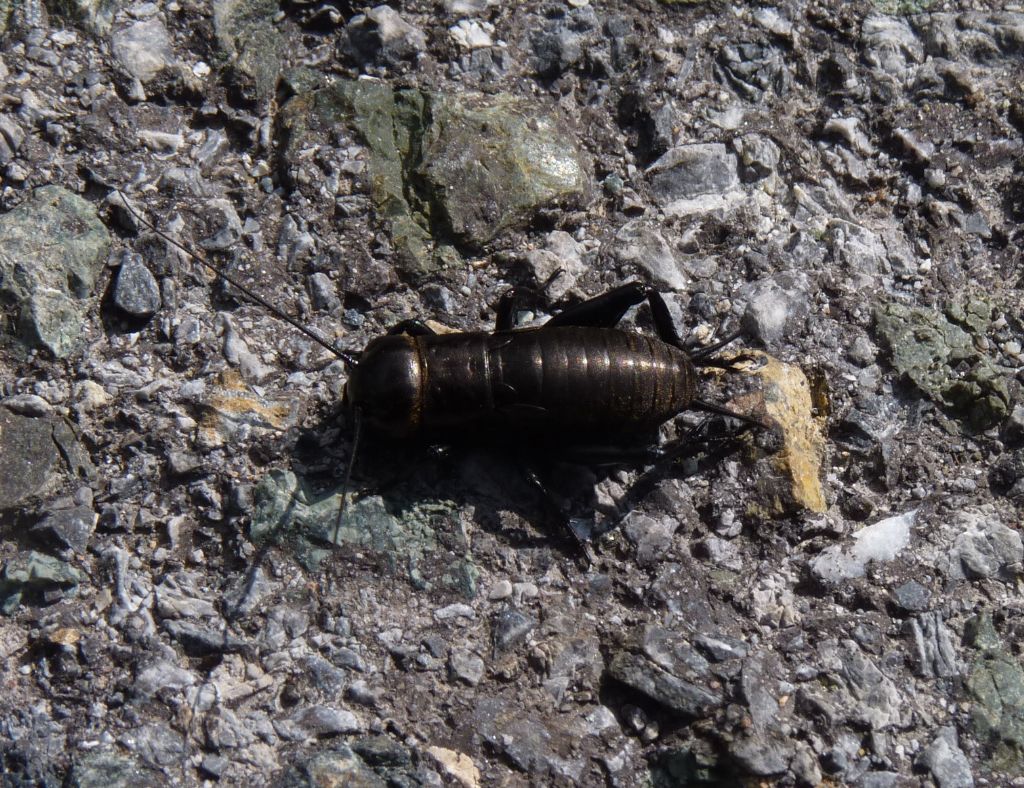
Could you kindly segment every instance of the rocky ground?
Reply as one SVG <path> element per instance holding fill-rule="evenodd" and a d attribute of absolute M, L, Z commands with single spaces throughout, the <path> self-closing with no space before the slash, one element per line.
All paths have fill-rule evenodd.
<path fill-rule="evenodd" d="M 0 4 L 0 300 L 4 304 L 0 361 L 0 767 L 5 785 L 271 785 L 712 784 L 910 786 L 1024 785 L 1021 511 L 1024 506 L 1024 319 L 1020 221 L 1024 218 L 1024 6 L 907 1 L 779 3 L 438 0 L 359 9 L 346 2 L 11 0 Z M 735 424 L 712 419 L 695 455 L 668 468 L 603 468 L 534 456 L 563 507 L 553 514 L 504 446 L 415 447 L 363 433 L 343 518 L 337 515 L 354 429 L 340 407 L 346 364 L 219 280 L 167 238 L 199 253 L 342 349 L 355 352 L 403 318 L 461 331 L 491 326 L 499 297 L 516 285 L 527 325 L 626 281 L 643 280 L 663 292 L 681 334 L 699 345 L 742 325 L 749 358 L 730 374 L 703 376 L 703 394 L 772 425 L 730 441 Z M 640 307 L 624 326 L 651 333 L 651 314 Z M 664 430 L 663 441 L 697 423 L 689 414 Z"/>

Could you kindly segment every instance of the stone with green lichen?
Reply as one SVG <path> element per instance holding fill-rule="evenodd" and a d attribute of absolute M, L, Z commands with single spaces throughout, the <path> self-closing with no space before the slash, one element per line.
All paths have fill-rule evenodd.
<path fill-rule="evenodd" d="M 274 23 L 281 9 L 277 0 L 216 0 L 213 4 L 213 30 L 222 55 L 226 62 L 234 86 L 243 100 L 262 103 L 271 98 L 282 66 L 287 40 Z"/>
<path fill-rule="evenodd" d="M 978 631 L 984 644 L 979 643 L 974 647 L 986 649 L 987 654 L 973 663 L 965 685 L 967 693 L 971 699 L 971 721 L 974 735 L 991 750 L 990 765 L 993 770 L 1018 775 L 1024 774 L 1024 670 L 1019 659 L 1008 652 L 1000 645 L 994 647 L 990 641 L 998 638 L 988 616 L 988 627 L 983 620 L 978 623 Z"/>
<path fill-rule="evenodd" d="M 955 324 L 938 311 L 892 303 L 876 307 L 874 315 L 877 334 L 883 347 L 889 352 L 894 367 L 932 399 L 947 408 L 973 430 L 984 430 L 997 424 L 1008 416 L 1010 397 L 1005 377 L 989 358 L 975 348 L 975 336 L 980 336 L 991 318 L 992 308 L 980 298 L 951 308 L 952 314 L 978 334 L 972 333 Z"/>
<path fill-rule="evenodd" d="M 975 297 L 962 301 L 955 301 L 947 305 L 945 312 L 949 319 L 965 328 L 975 336 L 983 336 L 987 331 L 993 319 L 994 307 L 988 300 L 980 297 Z"/>
<path fill-rule="evenodd" d="M 964 640 L 966 644 L 981 651 L 991 651 L 997 649 L 1001 646 L 1001 642 L 995 629 L 991 614 L 987 611 L 974 616 L 966 622 L 964 630 Z"/>
<path fill-rule="evenodd" d="M 540 208 L 567 204 L 582 205 L 592 191 L 587 168 L 570 130 L 556 116 L 538 111 L 536 102 L 506 95 L 478 96 L 438 96 L 431 102 L 431 124 L 425 131 L 423 163 L 420 169 L 432 205 L 453 235 L 472 247 L 482 246 L 512 227 L 524 225 Z"/>
<path fill-rule="evenodd" d="M 369 151 L 368 166 L 370 193 L 376 213 L 386 225 L 397 253 L 399 273 L 414 280 L 462 260 L 452 242 L 476 250 L 510 229 L 526 225 L 538 211 L 551 207 L 586 203 L 591 191 L 587 165 L 564 121 L 537 108 L 536 103 L 505 95 L 443 95 L 411 89 L 395 89 L 385 83 L 363 80 L 341 80 L 313 89 L 311 79 L 300 72 L 290 72 L 286 83 L 294 94 L 281 110 L 284 167 L 338 125 L 352 129 Z"/>
<path fill-rule="evenodd" d="M 14 327 L 23 341 L 31 347 L 44 348 L 58 358 L 67 356 L 79 341 L 97 278 L 106 261 L 110 244 L 110 236 L 91 203 L 59 186 L 50 185 L 35 189 L 27 200 L 0 218 L 0 300 L 13 303 Z"/>
<path fill-rule="evenodd" d="M 416 588 L 425 588 L 437 581 L 465 590 L 475 591 L 475 566 L 471 572 L 465 565 L 471 561 L 466 554 L 452 555 L 441 561 L 436 560 L 442 552 L 437 530 L 452 520 L 453 503 L 431 501 L 417 502 L 394 513 L 380 496 L 350 497 L 341 521 L 338 516 L 342 495 L 338 488 L 318 493 L 305 481 L 290 471 L 274 470 L 257 485 L 254 495 L 255 504 L 249 536 L 258 545 L 273 543 L 290 550 L 304 567 L 313 571 L 338 547 L 364 549 L 386 557 L 391 573 L 406 577 Z"/>
<path fill-rule="evenodd" d="M 0 612 L 10 615 L 23 602 L 49 601 L 47 595 L 57 592 L 63 593 L 71 590 L 84 580 L 84 575 L 69 564 L 54 557 L 30 550 L 8 560 L 0 572 Z"/>

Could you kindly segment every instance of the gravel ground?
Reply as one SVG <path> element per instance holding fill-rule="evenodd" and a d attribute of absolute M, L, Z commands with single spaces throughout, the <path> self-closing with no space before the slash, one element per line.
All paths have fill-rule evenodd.
<path fill-rule="evenodd" d="M 1024 275 L 1020 250 L 1024 212 L 1024 6 L 904 1 L 781 3 L 442 0 L 357 8 L 346 2 L 11 0 L 0 2 L 0 641 L 0 768 L 4 785 L 780 785 L 923 786 L 1024 785 L 1024 692 L 1021 510 L 1024 505 Z M 688 439 L 692 454 L 671 463 L 606 465 L 563 452 L 476 441 L 457 425 L 441 447 L 398 442 L 355 427 L 342 405 L 347 363 L 216 277 L 192 255 L 200 255 L 343 351 L 356 353 L 399 321 L 418 318 L 440 331 L 489 330 L 501 297 L 515 286 L 524 326 L 631 280 L 661 291 L 680 334 L 696 347 L 743 328 L 736 369 L 701 371 L 701 396 L 764 421 L 766 428 L 737 432 L 738 421 L 685 414 L 636 445 Z M 622 329 L 654 334 L 647 305 L 627 314 Z M 527 466 L 547 483 L 550 501 L 528 481 Z"/>

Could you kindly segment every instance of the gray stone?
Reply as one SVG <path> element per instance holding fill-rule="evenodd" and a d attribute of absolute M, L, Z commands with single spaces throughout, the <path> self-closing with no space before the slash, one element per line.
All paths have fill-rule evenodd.
<path fill-rule="evenodd" d="M 1000 435 L 1003 441 L 1012 446 L 1019 446 L 1024 445 L 1024 405 L 1016 405 L 1002 426 Z"/>
<path fill-rule="evenodd" d="M 391 64 L 413 59 L 426 49 L 426 36 L 423 31 L 407 22 L 398 12 L 386 5 L 379 5 L 352 17 L 346 27 L 350 46 L 358 56 L 367 60 L 380 59 Z"/>
<path fill-rule="evenodd" d="M 752 728 L 755 733 L 775 731 L 777 727 L 780 707 L 776 697 L 781 694 L 778 690 L 776 675 L 781 670 L 771 657 L 762 652 L 756 652 L 744 661 L 740 678 L 740 689 L 749 711 Z"/>
<path fill-rule="evenodd" d="M 297 740 L 322 736 L 355 733 L 363 730 L 363 726 L 352 712 L 320 705 L 303 708 L 296 712 L 282 726 L 275 722 L 275 728 L 282 737 Z"/>
<path fill-rule="evenodd" d="M 940 612 L 924 613 L 908 624 L 914 641 L 916 661 L 918 674 L 927 677 L 950 677 L 959 674 L 960 669 L 951 632 L 943 621 Z"/>
<path fill-rule="evenodd" d="M 723 81 L 735 89 L 739 95 L 750 101 L 759 102 L 766 93 L 773 93 L 781 97 L 788 92 L 792 79 L 783 54 L 775 47 L 751 42 L 727 44 L 721 48 L 715 69 Z"/>
<path fill-rule="evenodd" d="M 660 204 L 667 205 L 679 200 L 686 200 L 709 194 L 721 194 L 739 187 L 736 155 L 728 151 L 723 143 L 700 143 L 679 146 L 671 149 L 649 167 L 647 171 L 653 193 Z"/>
<path fill-rule="evenodd" d="M 281 70 L 287 41 L 274 24 L 280 9 L 276 0 L 213 0 L 213 29 L 217 43 L 227 62 L 227 73 L 235 89 L 248 101 L 262 103 L 271 97 Z"/>
<path fill-rule="evenodd" d="M 90 537 L 99 518 L 90 506 L 75 506 L 66 508 L 59 508 L 47 512 L 41 520 L 32 527 L 32 532 L 40 535 L 54 542 L 60 547 L 70 549 L 82 555 L 85 551 Z"/>
<path fill-rule="evenodd" d="M 229 632 L 225 626 L 217 628 L 202 625 L 190 622 L 170 619 L 161 623 L 174 640 L 178 641 L 191 655 L 198 656 L 239 652 L 246 648 L 247 642 Z"/>
<path fill-rule="evenodd" d="M 841 674 L 853 696 L 859 702 L 849 711 L 853 719 L 873 730 L 878 730 L 901 725 L 903 721 L 906 702 L 890 679 L 851 641 L 846 641 L 840 653 L 841 663 Z"/>
<path fill-rule="evenodd" d="M 671 246 L 658 228 L 638 220 L 625 224 L 618 232 L 611 253 L 620 264 L 635 266 L 645 273 L 659 290 L 685 291 L 689 287 L 690 280 L 680 264 Z"/>
<path fill-rule="evenodd" d="M 161 300 L 159 284 L 155 277 L 143 262 L 141 256 L 130 252 L 125 252 L 116 280 L 113 295 L 114 304 L 127 315 L 134 318 L 146 318 L 152 316 L 160 308 Z"/>
<path fill-rule="evenodd" d="M 756 732 L 738 738 L 729 744 L 729 755 L 737 760 L 744 771 L 756 776 L 767 776 L 779 774 L 787 770 L 794 751 L 794 742 L 774 731 Z"/>
<path fill-rule="evenodd" d="M 707 680 L 710 676 L 710 665 L 704 657 L 692 647 L 684 635 L 664 628 L 652 625 L 645 629 L 643 639 L 643 652 L 650 660 L 674 676 L 692 681 Z"/>
<path fill-rule="evenodd" d="M 319 656 L 311 655 L 301 659 L 300 663 L 305 674 L 316 688 L 321 692 L 324 698 L 332 699 L 341 696 L 347 686 L 348 673 Z"/>
<path fill-rule="evenodd" d="M 550 20 L 544 26 L 531 32 L 530 39 L 534 55 L 532 65 L 536 72 L 550 78 L 562 73 L 577 65 L 583 59 L 588 48 L 588 42 L 592 43 L 594 39 L 593 33 L 601 26 L 594 9 L 587 7 L 570 9 L 565 16 Z"/>
<path fill-rule="evenodd" d="M 312 303 L 315 309 L 333 313 L 342 308 L 342 302 L 337 293 L 337 289 L 334 283 L 326 273 L 316 272 L 310 278 L 310 293 Z"/>
<path fill-rule="evenodd" d="M 714 662 L 720 662 L 730 659 L 742 658 L 747 655 L 748 649 L 745 643 L 734 638 L 726 636 L 706 634 L 699 634 L 694 640 L 695 644 Z"/>
<path fill-rule="evenodd" d="M 762 179 L 774 174 L 777 170 L 781 155 L 778 146 L 770 139 L 758 134 L 747 134 L 734 139 L 732 145 L 738 156 L 742 171 L 746 179 L 751 180 Z"/>
<path fill-rule="evenodd" d="M 158 16 L 153 16 L 148 19 L 135 22 L 128 27 L 114 33 L 111 38 L 111 51 L 123 68 L 133 77 L 143 83 L 149 82 L 174 63 L 175 59 L 168 31 Z"/>
<path fill-rule="evenodd" d="M 485 663 L 480 657 L 465 649 L 454 649 L 449 657 L 448 666 L 451 677 L 470 686 L 477 686 L 483 678 L 485 671 Z"/>
<path fill-rule="evenodd" d="M 607 668 L 607 672 L 610 677 L 642 693 L 671 710 L 686 717 L 700 718 L 705 716 L 722 703 L 722 699 L 720 695 L 702 686 L 673 676 L 642 657 L 624 652 L 613 657 Z"/>
<path fill-rule="evenodd" d="M 868 15 L 863 22 L 861 30 L 861 44 L 864 49 L 863 57 L 869 66 L 901 79 L 908 76 L 912 65 L 922 61 L 924 54 L 922 43 L 905 19 L 876 13 Z"/>
<path fill-rule="evenodd" d="M 863 774 L 855 784 L 857 788 L 896 788 L 900 780 L 900 776 L 897 772 L 883 771 L 871 771 Z"/>
<path fill-rule="evenodd" d="M 7 115 L 0 118 L 0 166 L 5 166 L 11 162 L 23 143 L 26 135 L 14 117 Z"/>
<path fill-rule="evenodd" d="M 137 698 L 149 699 L 155 696 L 160 690 L 179 691 L 199 683 L 199 677 L 190 671 L 180 667 L 165 659 L 158 659 L 138 667 L 132 689 Z"/>
<path fill-rule="evenodd" d="M 155 722 L 139 726 L 121 733 L 118 738 L 118 742 L 135 754 L 145 763 L 156 768 L 179 768 L 183 758 L 187 757 L 187 746 L 183 737 L 164 722 Z"/>
<path fill-rule="evenodd" d="M 966 526 L 956 538 L 951 554 L 950 572 L 953 577 L 963 577 L 974 579 L 993 577 L 1009 582 L 1020 572 L 1024 553 L 1024 544 L 1018 531 L 1004 525 L 992 513 L 976 512 L 961 513 L 961 525 Z"/>
<path fill-rule="evenodd" d="M 785 274 L 756 282 L 741 289 L 741 295 L 749 300 L 742 319 L 743 327 L 766 346 L 774 345 L 791 331 L 798 320 L 806 316 L 808 310 L 806 277 L 798 277 L 791 274 Z"/>
<path fill-rule="evenodd" d="M 0 297 L 13 301 L 21 338 L 30 346 L 44 348 L 58 358 L 66 357 L 77 344 L 86 320 L 87 298 L 92 295 L 96 279 L 105 264 L 110 242 L 109 234 L 89 202 L 57 185 L 36 188 L 22 204 L 0 217 Z"/>
<path fill-rule="evenodd" d="M 217 751 L 245 747 L 253 743 L 256 738 L 248 722 L 242 720 L 231 710 L 222 706 L 210 712 L 203 720 L 203 726 L 205 733 L 207 746 Z"/>
<path fill-rule="evenodd" d="M 503 653 L 508 651 L 524 641 L 529 633 L 537 626 L 537 620 L 514 609 L 506 609 L 499 613 L 495 618 L 492 631 L 492 640 L 496 653 Z"/>
<path fill-rule="evenodd" d="M 583 247 L 565 231 L 552 231 L 545 240 L 545 248 L 529 250 L 525 256 L 525 262 L 535 283 L 539 285 L 547 283 L 545 290 L 546 296 L 554 301 L 562 298 L 574 288 L 578 279 L 586 272 L 587 268 L 582 257 Z"/>
<path fill-rule="evenodd" d="M 331 749 L 302 757 L 285 771 L 280 780 L 280 785 L 313 788 L 321 786 L 355 786 L 359 788 L 386 788 L 390 784 L 379 776 L 357 755 L 347 746 L 339 745 Z"/>
<path fill-rule="evenodd" d="M 964 753 L 958 746 L 956 729 L 950 725 L 940 729 L 931 744 L 920 755 L 917 761 L 931 772 L 940 788 L 972 788 L 975 784 L 969 761 Z"/>
<path fill-rule="evenodd" d="M 913 613 L 922 612 L 928 609 L 931 597 L 931 592 L 915 580 L 909 580 L 892 591 L 891 595 L 893 602 L 900 610 Z"/>
<path fill-rule="evenodd" d="M 49 420 L 41 418 L 27 418 L 13 414 L 5 408 L 0 408 L 0 511 L 14 508 L 30 497 L 41 493 L 51 485 L 61 469 L 61 458 L 58 447 L 54 441 L 52 424 Z"/>

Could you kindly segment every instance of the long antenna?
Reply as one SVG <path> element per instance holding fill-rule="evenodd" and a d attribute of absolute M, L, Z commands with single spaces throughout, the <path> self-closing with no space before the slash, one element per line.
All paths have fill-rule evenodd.
<path fill-rule="evenodd" d="M 145 227 L 162 239 L 198 262 L 239 291 L 245 296 L 278 318 L 288 323 L 303 334 L 335 355 L 350 369 L 355 368 L 358 364 L 356 357 L 334 345 L 317 332 L 309 328 L 246 286 L 217 266 L 213 264 L 152 224 L 133 208 L 122 191 L 116 188 L 115 191 L 130 214 Z"/>

